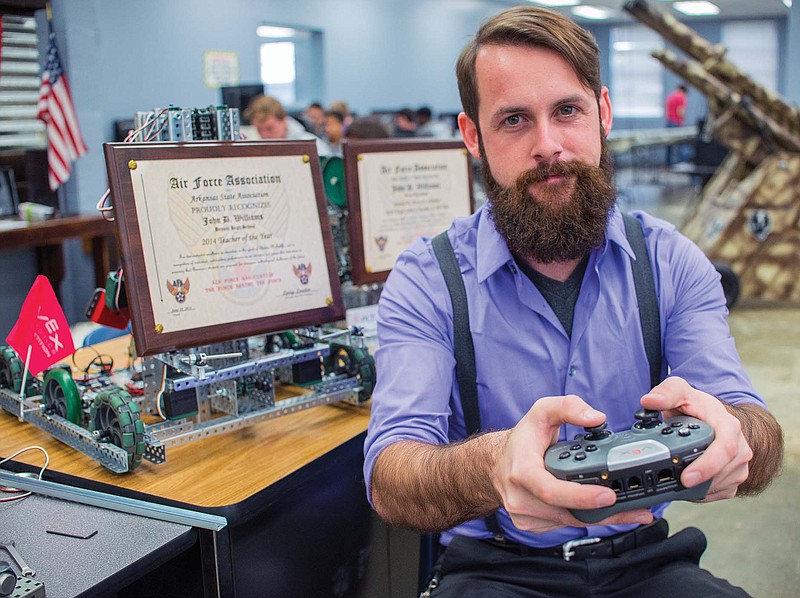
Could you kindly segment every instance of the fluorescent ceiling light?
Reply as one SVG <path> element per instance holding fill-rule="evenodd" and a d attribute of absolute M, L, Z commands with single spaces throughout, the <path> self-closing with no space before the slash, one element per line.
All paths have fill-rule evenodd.
<path fill-rule="evenodd" d="M 575 15 L 586 19 L 599 20 L 607 19 L 612 15 L 612 11 L 608 9 L 600 7 L 584 5 L 580 5 L 571 9 L 571 12 Z"/>
<path fill-rule="evenodd" d="M 274 38 L 288 38 L 296 36 L 298 31 L 292 28 L 263 25 L 257 27 L 256 33 L 259 37 Z"/>
<path fill-rule="evenodd" d="M 719 14 L 720 10 L 719 7 L 712 3 L 705 0 L 694 0 L 690 1 L 675 2 L 673 5 L 674 9 L 684 14 L 691 16 L 706 16 Z"/>
<path fill-rule="evenodd" d="M 542 5 L 550 7 L 557 7 L 574 6 L 579 4 L 580 0 L 527 0 L 530 2 L 536 3 Z"/>
<path fill-rule="evenodd" d="M 788 8 L 791 8 L 792 6 L 792 0 L 782 0 L 784 5 Z"/>
<path fill-rule="evenodd" d="M 618 41 L 613 43 L 613 50 L 616 52 L 620 52 L 633 51 L 635 48 L 635 43 L 631 41 Z"/>

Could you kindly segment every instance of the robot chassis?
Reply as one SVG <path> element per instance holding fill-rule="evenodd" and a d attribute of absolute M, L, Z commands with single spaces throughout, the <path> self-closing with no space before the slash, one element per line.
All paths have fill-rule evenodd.
<path fill-rule="evenodd" d="M 57 366 L 46 370 L 40 378 L 28 377 L 25 393 L 21 393 L 23 365 L 15 351 L 9 346 L 0 346 L 0 407 L 24 421 L 33 424 L 71 447 L 93 458 L 116 474 L 132 471 L 145 459 L 156 464 L 166 462 L 166 448 L 251 426 L 258 423 L 319 405 L 341 402 L 361 404 L 370 398 L 375 379 L 374 361 L 365 346 L 364 337 L 356 330 L 316 327 L 274 333 L 142 358 L 139 375 L 130 368 L 122 372 L 132 375 L 125 389 L 113 381 L 109 371 L 74 381 L 69 367 Z M 298 390 L 294 396 L 276 401 L 276 384 Z M 148 425 L 142 418 L 144 413 L 149 420 L 159 420 Z"/>

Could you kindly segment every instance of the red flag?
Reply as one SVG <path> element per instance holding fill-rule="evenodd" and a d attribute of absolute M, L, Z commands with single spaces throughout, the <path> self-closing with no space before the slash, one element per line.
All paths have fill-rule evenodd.
<path fill-rule="evenodd" d="M 67 319 L 56 297 L 48 278 L 40 274 L 36 279 L 23 304 L 19 318 L 6 339 L 24 362 L 30 345 L 31 349 L 30 363 L 28 367 L 31 375 L 36 375 L 52 364 L 72 354 L 75 350 Z"/>
<path fill-rule="evenodd" d="M 71 163 L 83 154 L 87 153 L 88 149 L 83 139 L 75 112 L 66 75 L 63 71 L 55 41 L 55 34 L 51 31 L 49 37 L 46 65 L 42 74 L 38 107 L 38 118 L 45 122 L 47 129 L 49 182 L 51 190 L 55 190 L 71 176 Z"/>

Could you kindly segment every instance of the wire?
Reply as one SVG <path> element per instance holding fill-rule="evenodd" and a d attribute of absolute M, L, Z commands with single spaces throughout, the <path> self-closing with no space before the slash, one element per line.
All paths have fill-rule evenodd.
<path fill-rule="evenodd" d="M 166 384 L 167 366 L 166 364 L 162 364 L 162 378 L 160 387 L 155 396 L 155 402 L 158 413 L 161 418 L 166 421 L 168 418 L 164 413 L 162 409 L 162 399 Z"/>
<path fill-rule="evenodd" d="M 113 357 L 108 354 L 100 354 L 95 347 L 91 345 L 89 345 L 77 348 L 71 357 L 71 358 L 74 369 L 82 372 L 84 376 L 89 376 L 91 367 L 95 366 L 99 367 L 99 373 L 104 373 L 109 374 L 113 370 L 114 362 Z M 82 367 L 77 364 L 74 357 L 82 350 L 90 350 L 94 352 L 94 356 L 85 367 Z"/>
<path fill-rule="evenodd" d="M 166 127 L 169 120 L 160 118 L 169 110 L 163 107 L 158 113 L 153 115 L 144 122 L 138 129 L 129 131 L 123 142 L 125 143 L 137 141 L 136 137 L 142 132 L 142 138 L 140 141 L 147 142 L 151 141 L 157 137 Z M 96 205 L 96 209 L 100 212 L 104 219 L 108 221 L 114 221 L 113 210 L 113 205 L 106 205 L 110 196 L 110 189 L 107 188 Z M 160 126 L 154 130 L 154 124 L 161 120 Z M 145 135 L 144 130 L 150 126 L 150 132 Z"/>
<path fill-rule="evenodd" d="M 49 455 L 45 449 L 37 445 L 31 445 L 33 446 L 26 447 L 18 451 L 6 458 L 0 460 L 0 465 L 1 465 L 21 454 L 30 450 L 36 449 L 42 452 L 45 457 L 45 461 L 40 469 L 37 477 L 40 481 L 45 470 L 49 464 Z M 16 496 L 10 497 L 0 498 L 0 502 L 9 502 L 22 499 L 33 494 L 29 491 Z M 7 488 L 3 488 L 2 491 L 7 492 L 18 492 L 20 491 Z"/>
<path fill-rule="evenodd" d="M 114 301 L 114 308 L 119 312 L 119 301 L 123 280 L 123 270 L 121 266 L 117 271 L 117 282 Z"/>

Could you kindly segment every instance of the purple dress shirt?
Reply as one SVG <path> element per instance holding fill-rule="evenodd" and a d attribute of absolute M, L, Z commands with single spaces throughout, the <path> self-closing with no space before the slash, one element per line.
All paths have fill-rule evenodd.
<path fill-rule="evenodd" d="M 465 283 L 475 350 L 480 414 L 483 430 L 511 429 L 539 397 L 575 394 L 606 415 L 610 431 L 629 430 L 641 397 L 650 390 L 649 369 L 643 341 L 631 267 L 633 253 L 625 235 L 622 215 L 615 210 L 609 222 L 605 244 L 591 252 L 575 309 L 571 339 L 536 286 L 520 270 L 484 208 L 472 215 L 455 221 L 448 232 Z M 382 292 L 378 313 L 379 347 L 375 353 L 378 378 L 372 397 L 372 412 L 365 447 L 365 478 L 369 496 L 372 467 L 379 452 L 399 439 L 439 444 L 465 438 L 465 426 L 455 374 L 452 307 L 441 271 L 428 239 L 419 239 L 399 257 Z M 693 386 L 732 404 L 763 403 L 744 371 L 726 321 L 727 311 L 719 276 L 705 255 L 670 224 L 641 212 L 635 212 L 643 227 L 657 287 L 664 363 L 661 374 L 681 376 Z M 533 546 L 552 546 L 580 536 L 606 536 L 635 526 L 569 527 L 539 535 L 517 529 L 504 509 L 499 510 L 498 519 L 509 539 Z M 473 520 L 441 534 L 442 543 L 447 545 L 454 534 L 483 538 L 491 537 L 483 520 Z M 560 440 L 571 439 L 584 429 L 567 424 L 560 430 Z M 651 508 L 655 516 L 661 516 L 667 504 Z"/>

